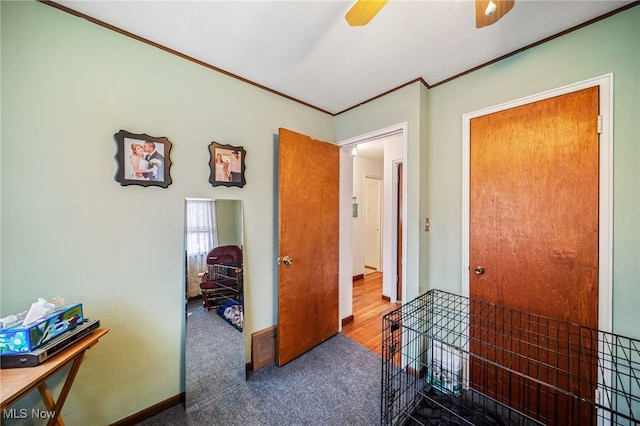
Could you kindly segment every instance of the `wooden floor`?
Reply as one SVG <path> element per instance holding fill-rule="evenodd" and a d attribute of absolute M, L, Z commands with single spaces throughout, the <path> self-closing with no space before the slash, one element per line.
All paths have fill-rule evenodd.
<path fill-rule="evenodd" d="M 353 282 L 353 311 L 354 321 L 344 326 L 342 330 L 343 334 L 381 356 L 382 338 L 381 334 L 382 330 L 382 316 L 387 313 L 399 307 L 399 304 L 391 303 L 382 299 L 382 273 L 377 272 L 366 275 L 363 280 L 362 278 Z"/>

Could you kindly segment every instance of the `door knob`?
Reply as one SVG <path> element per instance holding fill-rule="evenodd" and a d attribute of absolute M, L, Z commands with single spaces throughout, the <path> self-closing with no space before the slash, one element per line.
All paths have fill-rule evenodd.
<path fill-rule="evenodd" d="M 474 270 L 474 274 L 477 276 L 479 276 L 483 275 L 485 271 L 483 267 L 481 266 L 476 266 Z"/>
<path fill-rule="evenodd" d="M 290 266 L 293 262 L 293 259 L 290 257 L 289 256 L 285 256 L 283 259 L 283 263 L 288 266 L 289 264 Z"/>

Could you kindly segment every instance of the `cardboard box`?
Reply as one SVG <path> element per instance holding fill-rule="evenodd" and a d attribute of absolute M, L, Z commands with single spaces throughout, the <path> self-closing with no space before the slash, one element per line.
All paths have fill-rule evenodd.
<path fill-rule="evenodd" d="M 59 307 L 57 310 L 46 317 L 36 321 L 28 326 L 24 326 L 20 323 L 16 325 L 0 330 L 0 355 L 29 352 L 68 330 L 72 329 L 84 321 L 82 303 L 75 304 Z"/>

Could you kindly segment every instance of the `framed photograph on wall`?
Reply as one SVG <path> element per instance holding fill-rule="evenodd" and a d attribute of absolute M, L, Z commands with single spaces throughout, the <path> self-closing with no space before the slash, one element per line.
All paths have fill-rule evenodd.
<path fill-rule="evenodd" d="M 171 142 L 165 137 L 153 137 L 146 134 L 136 134 L 123 130 L 121 130 L 114 135 L 117 147 L 116 157 L 117 167 L 115 180 L 123 186 L 131 185 L 168 187 L 172 182 L 170 174 L 171 162 L 170 158 Z"/>
<path fill-rule="evenodd" d="M 214 186 L 242 187 L 246 184 L 245 175 L 245 164 L 246 152 L 241 145 L 239 147 L 212 142 L 209 146 L 210 158 L 210 176 L 209 181 Z"/>

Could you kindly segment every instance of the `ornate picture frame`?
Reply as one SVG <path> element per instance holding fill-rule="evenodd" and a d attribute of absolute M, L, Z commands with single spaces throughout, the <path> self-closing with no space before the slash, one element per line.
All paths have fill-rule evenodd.
<path fill-rule="evenodd" d="M 209 182 L 214 186 L 242 187 L 246 184 L 245 173 L 246 168 L 245 163 L 246 153 L 245 149 L 241 146 L 224 145 L 213 141 L 209 146 L 210 160 L 209 159 L 210 173 Z"/>
<path fill-rule="evenodd" d="M 121 130 L 114 135 L 117 147 L 116 157 L 117 169 L 114 179 L 122 186 L 134 185 L 145 186 L 156 186 L 167 188 L 172 182 L 170 171 L 171 164 L 170 155 L 172 144 L 166 137 L 153 137 L 146 134 L 137 134 Z"/>

